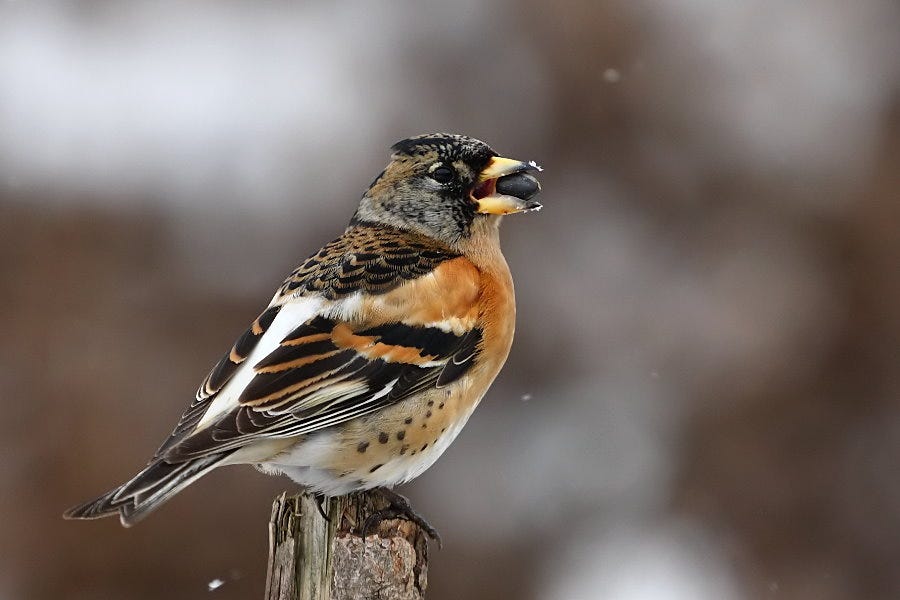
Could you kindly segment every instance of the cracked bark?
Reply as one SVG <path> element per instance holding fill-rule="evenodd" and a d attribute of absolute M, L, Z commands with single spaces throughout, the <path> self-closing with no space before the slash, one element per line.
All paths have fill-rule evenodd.
<path fill-rule="evenodd" d="M 283 494 L 274 500 L 270 524 L 269 559 L 265 600 L 351 600 L 376 598 L 380 600 L 422 600 L 427 583 L 427 537 L 415 523 L 400 519 L 385 520 L 371 529 L 364 540 L 360 535 L 360 530 L 367 517 L 388 504 L 376 491 L 327 499 L 324 506 L 329 517 L 327 521 L 321 516 L 314 495 L 305 493 L 291 496 Z"/>

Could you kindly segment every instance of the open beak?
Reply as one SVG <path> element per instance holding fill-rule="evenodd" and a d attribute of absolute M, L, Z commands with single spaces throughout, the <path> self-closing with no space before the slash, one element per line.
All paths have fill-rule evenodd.
<path fill-rule="evenodd" d="M 541 209 L 542 205 L 533 199 L 541 190 L 538 180 L 529 173 L 542 170 L 533 162 L 525 162 L 499 157 L 493 157 L 480 175 L 471 196 L 478 206 L 477 213 L 502 215 Z"/>

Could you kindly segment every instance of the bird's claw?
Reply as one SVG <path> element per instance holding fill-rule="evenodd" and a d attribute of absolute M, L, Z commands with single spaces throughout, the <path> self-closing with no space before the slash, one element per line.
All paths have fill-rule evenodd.
<path fill-rule="evenodd" d="M 368 516 L 362 526 L 361 534 L 364 539 L 369 530 L 385 520 L 398 518 L 412 522 L 419 526 L 431 540 L 436 541 L 439 548 L 442 548 L 442 538 L 435 528 L 412 508 L 407 498 L 403 496 L 385 488 L 381 488 L 379 491 L 389 504 L 386 508 L 377 511 Z"/>
<path fill-rule="evenodd" d="M 329 518 L 325 509 L 326 497 L 324 494 L 316 493 L 314 497 L 318 511 L 320 515 L 327 523 L 331 523 L 331 519 Z"/>

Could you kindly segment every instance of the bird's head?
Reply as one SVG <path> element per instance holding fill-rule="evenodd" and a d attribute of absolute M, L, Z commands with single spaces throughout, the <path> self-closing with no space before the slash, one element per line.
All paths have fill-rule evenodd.
<path fill-rule="evenodd" d="M 413 137 L 396 143 L 391 149 L 393 153 L 389 164 L 368 188 L 354 217 L 354 223 L 365 222 L 386 224 L 423 234 L 453 246 L 480 228 L 475 226 L 484 221 L 497 221 L 500 215 L 540 209 L 541 205 L 532 199 L 540 190 L 540 184 L 528 173 L 541 170 L 536 164 L 503 158 L 484 142 L 463 135 L 437 133 Z"/>

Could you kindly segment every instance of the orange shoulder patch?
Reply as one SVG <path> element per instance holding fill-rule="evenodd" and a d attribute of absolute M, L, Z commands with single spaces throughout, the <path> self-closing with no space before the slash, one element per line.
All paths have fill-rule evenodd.
<path fill-rule="evenodd" d="M 479 300 L 482 293 L 480 272 L 467 258 L 459 257 L 441 263 L 430 273 L 407 282 L 390 292 L 365 299 L 364 313 L 372 316 L 372 323 L 400 322 L 405 324 L 435 327 L 461 335 L 476 325 L 479 309 Z"/>

